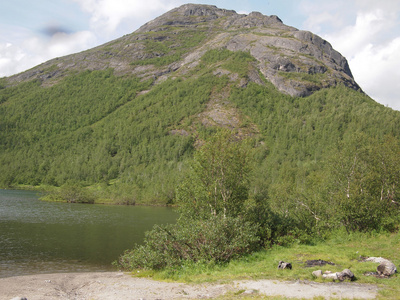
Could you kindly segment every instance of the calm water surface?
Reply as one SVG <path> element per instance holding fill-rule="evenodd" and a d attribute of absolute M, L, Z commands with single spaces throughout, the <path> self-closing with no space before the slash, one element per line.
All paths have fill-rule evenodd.
<path fill-rule="evenodd" d="M 154 224 L 161 224 L 174 223 L 177 216 L 176 212 L 169 208 L 159 207 L 115 206 L 55 203 L 39 201 L 36 192 L 26 191 L 0 190 L 0 277 L 44 273 L 69 272 L 105 271 L 114 269 L 111 264 L 127 249 L 131 249 L 136 243 L 143 243 L 144 232 L 152 228 Z"/>

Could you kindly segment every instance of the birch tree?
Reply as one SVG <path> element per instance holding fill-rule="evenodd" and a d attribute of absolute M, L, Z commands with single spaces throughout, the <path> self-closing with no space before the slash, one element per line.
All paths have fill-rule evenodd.
<path fill-rule="evenodd" d="M 241 141 L 234 137 L 230 131 L 221 131 L 216 134 L 201 147 L 195 154 L 190 175 L 178 190 L 178 200 L 180 204 L 181 210 L 184 215 L 199 218 L 205 218 L 218 215 L 235 217 L 241 213 L 245 201 L 248 197 L 249 187 L 249 175 L 250 171 L 249 154 L 250 149 L 245 142 Z"/>

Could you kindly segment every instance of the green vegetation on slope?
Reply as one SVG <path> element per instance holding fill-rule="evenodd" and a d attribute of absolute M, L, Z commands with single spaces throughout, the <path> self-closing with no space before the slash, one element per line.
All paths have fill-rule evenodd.
<path fill-rule="evenodd" d="M 79 186 L 83 187 L 90 186 L 96 200 L 124 203 L 144 203 L 165 204 L 175 202 L 175 187 L 186 175 L 188 163 L 192 158 L 195 143 L 207 138 L 215 129 L 203 125 L 198 119 L 198 114 L 204 111 L 212 96 L 221 92 L 246 118 L 241 126 L 258 129 L 253 136 L 255 167 L 250 190 L 251 198 L 274 199 L 281 203 L 313 180 L 322 185 L 329 168 L 328 160 L 338 148 L 338 141 L 352 141 L 355 135 L 361 133 L 381 143 L 385 135 L 391 135 L 398 139 L 400 128 L 400 113 L 379 105 L 365 95 L 342 86 L 321 90 L 306 98 L 294 98 L 281 93 L 266 81 L 264 86 L 249 82 L 246 86 L 236 84 L 242 79 L 248 80 L 247 75 L 250 70 L 254 70 L 254 61 L 248 53 L 225 50 L 209 50 L 203 57 L 200 64 L 182 79 L 178 71 L 173 78 L 155 85 L 152 79 L 145 80 L 134 77 L 116 77 L 111 69 L 100 71 L 87 71 L 71 74 L 50 87 L 43 87 L 38 80 L 0 89 L 0 162 L 2 166 L 0 185 L 6 187 L 21 185 Z M 238 75 L 236 83 L 226 76 L 218 77 L 211 74 L 220 67 Z M 283 211 L 287 208 L 276 206 L 276 210 Z"/>
<path fill-rule="evenodd" d="M 84 185 L 103 184 L 102 197 L 111 197 L 116 193 L 132 194 L 131 202 L 148 202 L 164 204 L 173 199 L 175 186 L 185 168 L 181 163 L 186 159 L 190 158 L 193 147 L 193 138 L 188 136 L 170 134 L 169 131 L 176 128 L 182 120 L 198 113 L 203 110 L 212 90 L 226 84 L 226 78 L 216 79 L 209 76 L 185 80 L 169 80 L 159 85 L 151 87 L 152 81 L 142 82 L 135 78 L 118 78 L 113 75 L 112 70 L 81 73 L 68 77 L 54 86 L 45 88 L 40 86 L 36 81 L 1 90 L 6 100 L 0 108 L 1 119 L 0 124 L 0 160 L 3 170 L 0 181 L 3 186 L 22 184 L 36 185 L 41 184 L 60 186 L 70 181 Z M 152 87 L 148 93 L 139 93 L 148 89 Z"/>

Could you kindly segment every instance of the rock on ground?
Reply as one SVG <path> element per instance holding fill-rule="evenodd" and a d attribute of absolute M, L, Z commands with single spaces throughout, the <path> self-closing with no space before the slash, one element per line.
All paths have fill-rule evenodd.
<path fill-rule="evenodd" d="M 384 258 L 380 257 L 370 257 L 364 260 L 378 263 L 381 264 L 377 267 L 377 271 L 378 275 L 389 276 L 390 276 L 396 273 L 397 271 L 397 269 L 395 265 L 390 261 Z"/>
<path fill-rule="evenodd" d="M 388 261 L 384 261 L 377 267 L 377 271 L 379 275 L 390 276 L 396 273 L 397 272 L 397 268 L 396 267 L 392 262 Z"/>

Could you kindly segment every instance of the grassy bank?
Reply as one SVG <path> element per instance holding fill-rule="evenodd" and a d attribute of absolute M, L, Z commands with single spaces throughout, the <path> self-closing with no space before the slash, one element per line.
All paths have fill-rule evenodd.
<path fill-rule="evenodd" d="M 313 278 L 312 272 L 316 270 L 339 272 L 348 267 L 356 276 L 354 283 L 366 283 L 378 285 L 380 289 L 379 294 L 379 299 L 397 299 L 400 294 L 400 277 L 397 273 L 388 279 L 377 278 L 363 275 L 365 272 L 375 272 L 378 264 L 369 262 L 360 262 L 360 256 L 380 256 L 390 260 L 398 267 L 400 263 L 400 234 L 378 233 L 371 233 L 367 234 L 342 232 L 338 231 L 325 242 L 317 242 L 312 245 L 305 245 L 295 244 L 288 247 L 275 246 L 270 249 L 258 252 L 239 260 L 233 261 L 223 266 L 197 264 L 193 265 L 183 265 L 176 269 L 157 272 L 151 271 L 134 271 L 135 276 L 148 277 L 164 280 L 181 281 L 190 283 L 221 282 L 244 279 L 263 279 L 294 280 L 304 280 L 322 282 L 330 282 L 326 280 Z M 305 266 L 306 260 L 317 260 L 319 259 L 328 261 L 336 264 L 310 268 Z M 293 266 L 293 270 L 278 270 L 277 265 L 280 260 L 291 262 Z M 241 299 L 247 297 L 254 299 L 264 298 L 259 295 L 245 296 L 239 294 L 228 297 Z"/>

